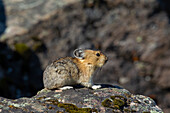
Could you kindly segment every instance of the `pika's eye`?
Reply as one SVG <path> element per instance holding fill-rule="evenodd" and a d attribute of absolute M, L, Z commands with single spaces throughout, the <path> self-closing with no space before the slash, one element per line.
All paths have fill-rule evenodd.
<path fill-rule="evenodd" d="M 97 55 L 99 58 L 100 54 L 101 53 L 96 53 L 96 57 Z"/>

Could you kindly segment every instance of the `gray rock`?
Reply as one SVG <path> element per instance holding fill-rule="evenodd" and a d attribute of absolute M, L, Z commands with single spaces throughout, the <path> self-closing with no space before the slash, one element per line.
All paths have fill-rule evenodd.
<path fill-rule="evenodd" d="M 51 90 L 43 89 L 37 93 L 38 94 L 31 98 L 25 98 L 25 97 L 13 100 L 8 99 L 1 97 L 0 98 L 0 111 L 3 112 L 34 112 L 38 113 L 47 112 L 79 112 L 83 112 L 83 111 L 87 113 L 96 112 L 101 113 L 120 112 L 118 113 L 125 112 L 140 112 L 163 113 L 163 112 L 156 104 L 151 98 L 141 95 L 134 95 L 125 89 L 121 88 L 117 86 L 112 86 L 112 88 L 110 84 L 110 88 L 103 87 L 102 89 L 93 90 L 85 88 L 71 89 L 62 91 L 60 90 Z"/>
<path fill-rule="evenodd" d="M 31 27 L 36 24 L 40 21 L 47 19 L 57 10 L 69 4 L 80 1 L 81 0 L 47 0 L 49 1 L 43 0 L 11 0 L 3 0 L 4 2 L 3 6 L 5 7 L 5 13 L 4 14 L 7 19 L 6 21 L 7 27 L 5 31 L 4 38 L 9 38 L 17 35 L 21 35 L 29 31 L 30 27 Z M 1 22 L 0 24 L 1 26 Z"/>

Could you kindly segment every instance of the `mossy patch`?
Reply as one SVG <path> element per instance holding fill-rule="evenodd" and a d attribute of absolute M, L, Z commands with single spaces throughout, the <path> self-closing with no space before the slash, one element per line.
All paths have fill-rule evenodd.
<path fill-rule="evenodd" d="M 126 100 L 126 98 L 122 96 L 118 95 L 114 96 L 112 96 L 108 99 L 109 98 L 105 99 L 102 103 L 102 106 L 110 108 L 115 109 L 122 111 L 123 111 L 123 107 L 127 105 Z"/>
<path fill-rule="evenodd" d="M 42 52 L 46 51 L 46 47 L 42 40 L 40 39 L 38 38 L 40 37 L 34 36 L 30 38 L 33 40 L 33 46 L 31 47 L 33 51 L 38 52 Z"/>
<path fill-rule="evenodd" d="M 114 105 L 116 105 L 120 107 L 124 106 L 125 105 L 126 99 L 122 96 L 112 96 L 110 97 L 113 101 Z"/>
<path fill-rule="evenodd" d="M 131 112 L 131 110 L 127 108 L 126 108 L 122 111 L 127 112 Z"/>
<path fill-rule="evenodd" d="M 61 103 L 56 99 L 48 99 L 43 97 L 45 96 L 40 97 L 36 98 L 38 100 L 45 100 L 45 104 L 42 106 L 46 106 L 48 103 L 48 106 L 49 104 L 48 109 L 53 109 L 55 108 L 51 105 L 59 106 L 57 107 L 64 108 L 67 112 L 72 113 L 90 113 L 94 112 L 97 113 L 97 109 L 89 108 L 78 108 L 76 105 L 68 103 Z"/>
<path fill-rule="evenodd" d="M 111 107 L 112 103 L 113 102 L 109 99 L 105 99 L 102 103 L 102 106 L 107 107 Z"/>
<path fill-rule="evenodd" d="M 96 112 L 97 113 L 97 109 L 87 108 L 79 108 L 76 106 L 72 104 L 66 103 L 60 103 L 59 102 L 58 107 L 65 108 L 67 112 L 72 113 L 89 113 Z"/>
<path fill-rule="evenodd" d="M 50 106 L 49 105 L 48 109 L 56 109 L 54 107 Z"/>
<path fill-rule="evenodd" d="M 31 50 L 30 49 L 26 44 L 22 43 L 17 43 L 13 46 L 15 47 L 15 51 L 24 58 L 29 58 L 29 57 L 31 54 Z"/>

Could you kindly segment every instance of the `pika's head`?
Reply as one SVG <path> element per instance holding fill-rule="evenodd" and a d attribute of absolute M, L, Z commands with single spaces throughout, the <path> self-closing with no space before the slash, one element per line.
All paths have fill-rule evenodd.
<path fill-rule="evenodd" d="M 86 64 L 89 65 L 96 67 L 101 67 L 106 63 L 108 58 L 100 51 L 89 50 L 77 49 L 73 52 L 73 53 L 75 57 L 79 59 L 81 62 Z"/>

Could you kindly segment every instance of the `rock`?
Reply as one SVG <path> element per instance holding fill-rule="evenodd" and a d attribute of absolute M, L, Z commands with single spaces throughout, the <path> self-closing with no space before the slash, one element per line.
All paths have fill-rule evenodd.
<path fill-rule="evenodd" d="M 8 0 L 4 0 L 3 8 L 4 6 L 5 8 L 5 12 L 7 13 L 3 13 L 5 18 L 7 18 L 6 22 L 7 26 L 6 30 L 3 37 L 7 38 L 11 38 L 17 35 L 21 35 L 29 31 L 30 27 L 31 27 L 39 22 L 39 21 L 50 18 L 53 13 L 57 10 L 69 4 L 80 1 L 81 0 L 48 0 L 50 1 L 42 0 L 29 0 L 31 1 L 25 0 L 14 0 L 12 1 Z M 0 24 L 0 29 L 1 27 L 1 22 Z M 1 30 L 0 33 L 1 35 Z"/>
<path fill-rule="evenodd" d="M 151 98 L 141 95 L 137 95 L 131 94 L 128 90 L 121 88 L 117 86 L 111 86 L 110 84 L 110 88 L 106 88 L 106 84 L 101 86 L 105 86 L 105 89 L 104 87 L 100 89 L 94 90 L 89 89 L 85 88 L 78 88 L 66 90 L 60 91 L 62 90 L 51 90 L 43 89 L 36 94 L 38 95 L 36 95 L 31 98 L 25 98 L 25 97 L 13 100 L 8 99 L 1 97 L 0 98 L 0 111 L 3 112 L 37 112 L 35 113 L 44 112 L 75 112 L 92 113 L 90 112 L 99 113 L 106 113 L 115 112 L 119 113 L 124 112 L 151 112 L 162 113 L 162 111 Z"/>

